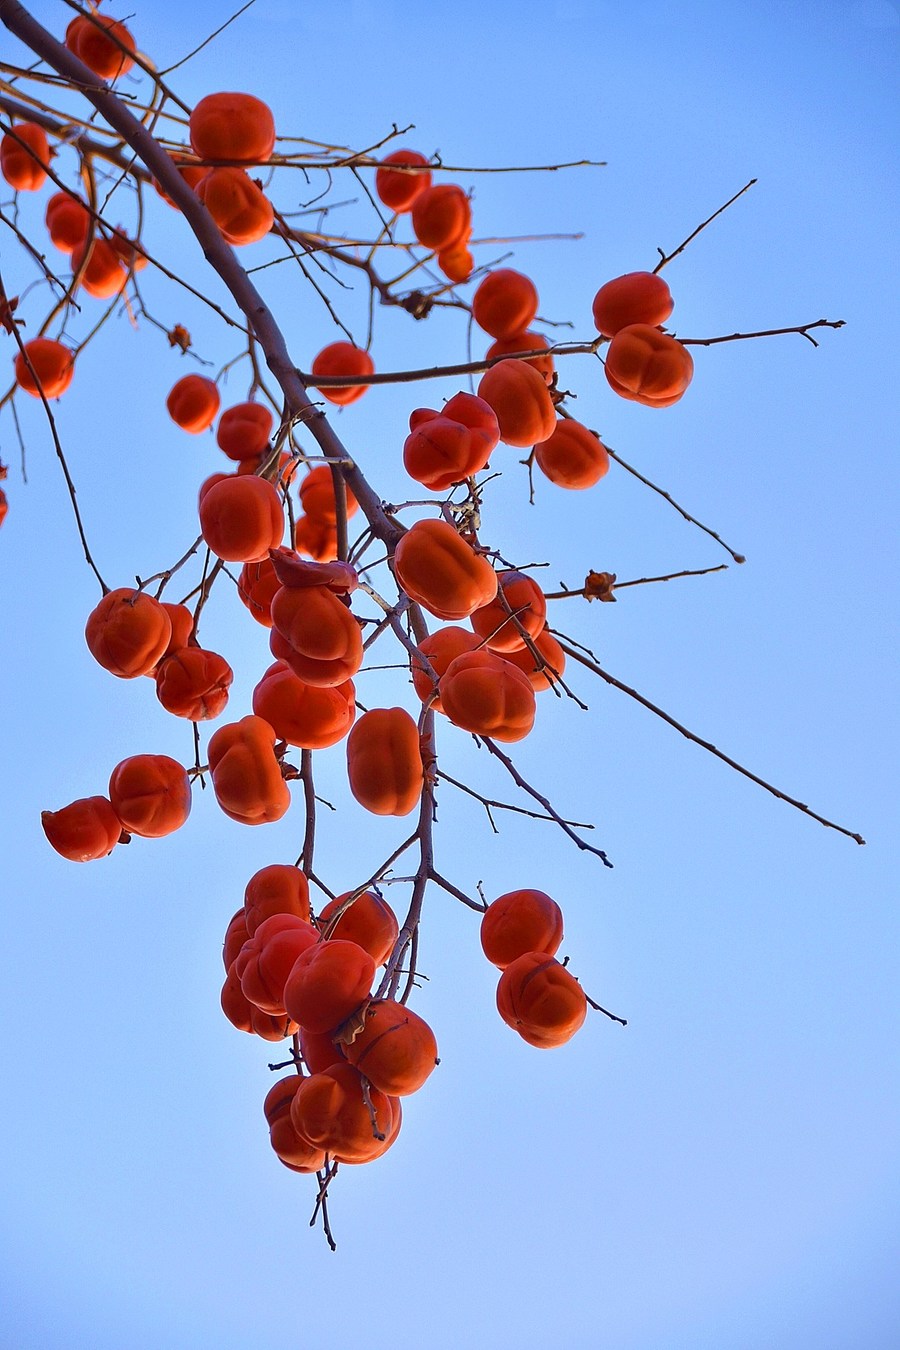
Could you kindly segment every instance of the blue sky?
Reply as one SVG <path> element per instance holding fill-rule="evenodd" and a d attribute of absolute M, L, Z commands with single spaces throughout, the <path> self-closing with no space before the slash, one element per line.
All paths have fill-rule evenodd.
<path fill-rule="evenodd" d="M 331 1203 L 338 1253 L 308 1228 L 313 1186 L 278 1166 L 260 1112 L 273 1051 L 230 1028 L 219 1011 L 221 937 L 253 871 L 300 851 L 298 807 L 276 826 L 240 828 L 198 790 L 186 829 L 79 868 L 55 856 L 40 834 L 39 811 L 103 790 L 116 762 L 145 749 L 191 760 L 190 729 L 160 710 L 147 683 L 106 677 L 83 647 L 83 621 L 97 599 L 38 405 L 21 406 L 28 485 L 8 411 L 0 416 L 10 513 L 0 532 L 6 958 L 0 1005 L 4 1089 L 0 1295 L 8 1344 L 19 1350 L 228 1350 L 294 1345 L 329 1350 L 386 1333 L 397 1348 L 563 1344 L 578 1350 L 887 1350 L 900 1340 L 896 1266 L 898 1227 L 896 309 L 898 7 L 884 0 L 719 6 L 710 3 L 415 5 L 354 0 L 335 12 L 261 0 L 171 79 L 188 103 L 216 89 L 247 89 L 271 102 L 279 132 L 361 147 L 413 122 L 402 142 L 466 167 L 602 159 L 608 167 L 538 175 L 451 175 L 474 193 L 475 238 L 580 233 L 580 240 L 480 244 L 479 263 L 505 257 L 537 281 L 543 315 L 591 338 L 590 300 L 602 281 L 653 264 L 752 176 L 759 183 L 667 269 L 678 336 L 701 337 L 833 318 L 847 323 L 814 348 L 797 335 L 695 350 L 695 382 L 678 406 L 657 412 L 616 399 L 588 356 L 565 366 L 577 416 L 749 560 L 714 576 L 622 591 L 617 605 L 566 606 L 558 622 L 597 652 L 602 666 L 769 781 L 868 838 L 864 849 L 772 798 L 585 671 L 572 679 L 589 713 L 546 696 L 516 762 L 564 812 L 593 823 L 615 870 L 575 851 L 550 825 L 504 815 L 495 837 L 480 806 L 445 788 L 439 798 L 438 866 L 464 889 L 544 888 L 563 906 L 570 963 L 594 998 L 629 1019 L 625 1031 L 596 1014 L 566 1048 L 534 1051 L 499 1021 L 473 914 L 438 891 L 425 906 L 417 1009 L 436 1029 L 442 1065 L 406 1108 L 398 1144 L 374 1166 L 342 1170 Z M 194 536 L 196 487 L 222 463 L 212 437 L 186 437 L 165 416 L 165 393 L 189 366 L 151 325 L 118 318 L 84 354 L 56 416 L 102 573 L 116 586 L 171 562 Z M 629 578 L 729 562 L 726 552 L 617 467 L 590 493 L 566 493 L 541 483 L 532 509 L 518 452 L 504 451 L 484 511 L 486 533 L 510 558 L 547 562 L 548 590 L 599 567 Z M 321 754 L 320 870 L 338 891 L 354 885 L 394 848 L 404 824 L 370 817 L 348 797 L 341 749 Z M 444 379 L 417 388 L 375 389 L 335 422 L 386 500 L 411 496 L 399 459 L 409 408 L 446 399 L 460 384 Z M 380 370 L 465 358 L 465 316 L 377 312 L 373 354 Z M 242 715 L 268 658 L 265 636 L 224 591 L 206 609 L 204 637 L 237 671 L 228 717 Z M 145 4 L 130 21 L 140 46 L 168 67 L 227 17 L 228 8 L 200 0 L 189 8 Z M 324 309 L 286 268 L 257 274 L 301 368 L 336 334 Z M 147 271 L 144 289 L 155 318 L 185 323 L 216 370 L 238 350 L 210 312 Z M 202 256 L 175 212 L 148 200 L 145 239 L 191 277 L 202 277 Z M 510 801 L 511 787 L 462 734 L 442 729 L 449 772 Z M 362 701 L 416 705 L 396 671 L 360 675 Z M 356 334 L 365 334 L 365 296 L 359 288 L 331 293 Z M 1 267 L 9 291 L 32 277 L 6 232 Z M 273 191 L 285 211 L 323 187 L 293 177 Z M 371 220 L 360 199 L 328 217 L 339 231 Z M 61 34 L 69 11 L 44 0 L 32 12 Z M 46 192 L 20 209 L 23 226 L 39 230 Z M 276 256 L 266 242 L 241 253 L 248 266 Z M 225 386 L 229 402 L 245 397 L 241 367 Z M 359 199 L 357 184 L 336 181 L 334 200 Z M 23 310 L 35 328 L 40 296 Z"/>

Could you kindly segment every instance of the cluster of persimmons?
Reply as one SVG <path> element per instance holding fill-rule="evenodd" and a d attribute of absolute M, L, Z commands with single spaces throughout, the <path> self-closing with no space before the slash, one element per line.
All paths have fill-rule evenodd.
<path fill-rule="evenodd" d="M 354 680 L 364 662 L 363 621 L 354 608 L 367 569 L 346 560 L 346 524 L 360 508 L 337 463 L 299 453 L 286 423 L 254 395 L 221 411 L 217 382 L 195 373 L 178 380 L 165 400 L 172 420 L 187 433 L 214 432 L 225 461 L 199 488 L 198 530 L 213 559 L 240 567 L 236 590 L 250 617 L 269 630 L 272 663 L 259 674 L 250 709 L 215 729 L 206 746 L 207 765 L 188 769 L 165 755 L 137 753 L 114 768 L 107 792 L 43 813 L 46 838 L 63 857 L 81 862 L 103 858 L 130 836 L 161 837 L 182 826 L 191 810 L 191 779 L 207 772 L 220 808 L 245 826 L 277 821 L 289 810 L 294 769 L 284 761 L 290 746 L 309 752 L 345 744 L 349 792 L 369 813 L 400 818 L 423 808 L 423 793 L 435 779 L 435 748 L 425 718 L 432 711 L 469 734 L 511 744 L 527 737 L 536 719 L 536 696 L 561 681 L 567 657 L 547 626 L 547 600 L 533 576 L 499 562 L 447 496 L 459 488 L 472 495 L 498 444 L 526 449 L 547 480 L 565 490 L 589 490 L 607 474 L 610 456 L 597 436 L 560 407 L 552 347 L 534 327 L 540 301 L 532 279 L 508 267 L 481 277 L 469 302 L 474 321 L 491 339 L 476 392 L 457 391 L 441 407 L 412 410 L 401 458 L 409 478 L 435 496 L 431 512 L 407 525 L 398 520 L 387 560 L 396 585 L 398 621 L 411 604 L 438 622 L 409 633 L 404 663 L 420 708 L 375 707 L 357 716 Z M 273 1147 L 286 1166 L 303 1173 L 379 1157 L 401 1128 L 401 1098 L 421 1087 L 438 1061 L 435 1035 L 390 984 L 411 937 L 371 883 L 343 892 L 314 915 L 302 867 L 274 862 L 252 876 L 225 936 L 222 1008 L 234 1026 L 269 1041 L 294 1037 L 293 1073 L 277 1082 L 264 1101 Z M 150 678 L 163 709 L 196 725 L 223 717 L 233 673 L 227 658 L 199 644 L 193 610 L 125 585 L 106 592 L 86 621 L 86 644 L 99 665 L 118 679 Z M 481 935 L 484 954 L 502 971 L 496 996 L 501 1017 L 531 1045 L 548 1048 L 566 1042 L 583 1023 L 588 1003 L 579 983 L 555 957 L 563 936 L 559 905 L 539 889 L 517 889 L 484 906 Z M 230 246 L 250 246 L 274 229 L 277 212 L 250 168 L 277 162 L 275 122 L 267 105 L 251 94 L 222 92 L 202 97 L 189 117 L 189 146 L 166 152 Z M 663 326 L 673 310 L 670 289 L 657 273 L 633 272 L 606 282 L 594 297 L 593 316 L 610 386 L 620 397 L 664 408 L 683 396 L 692 376 L 691 355 Z M 386 154 L 375 174 L 374 191 L 395 224 L 408 215 L 414 236 L 453 286 L 473 273 L 471 200 L 456 183 L 433 183 L 429 160 L 415 150 Z M 49 196 L 45 219 L 50 242 L 71 260 L 74 287 L 90 297 L 115 298 L 146 260 L 141 242 L 105 224 L 85 197 L 66 188 Z M 65 44 L 102 82 L 130 70 L 138 50 L 125 24 L 93 12 L 72 19 Z M 14 379 L 21 391 L 48 401 L 65 394 L 76 374 L 72 348 L 43 334 L 17 344 Z M 338 340 L 312 358 L 308 383 L 334 405 L 363 397 L 375 368 L 368 350 Z M 54 151 L 40 122 L 18 121 L 0 142 L 0 172 L 17 193 L 43 189 Z M 378 967 L 388 967 L 381 989 L 373 988 Z M 288 501 L 293 530 L 285 543 Z"/>

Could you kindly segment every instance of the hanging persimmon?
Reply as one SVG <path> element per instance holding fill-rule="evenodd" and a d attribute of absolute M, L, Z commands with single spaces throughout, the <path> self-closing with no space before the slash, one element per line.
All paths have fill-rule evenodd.
<path fill-rule="evenodd" d="M 263 561 L 271 550 L 280 544 L 284 529 L 284 519 L 281 501 L 277 490 L 271 482 L 253 475 L 229 476 L 213 484 L 202 494 L 199 505 L 200 528 L 204 539 L 212 551 L 223 560 L 242 563 Z"/>
<path fill-rule="evenodd" d="M 398 214 L 410 211 L 414 203 L 421 193 L 431 186 L 431 173 L 426 167 L 429 161 L 421 153 L 406 149 L 398 149 L 385 157 L 375 174 L 375 191 L 382 203 Z M 406 172 L 390 166 L 407 166 L 417 168 L 422 172 Z"/>
<path fill-rule="evenodd" d="M 290 806 L 290 793 L 274 751 L 276 736 L 269 724 L 257 716 L 247 716 L 239 721 L 219 728 L 210 739 L 207 752 L 213 786 L 218 803 L 227 816 L 243 824 L 256 825 L 281 819 Z"/>
<path fill-rule="evenodd" d="M 283 586 L 273 598 L 271 609 L 273 629 L 270 645 L 274 657 L 286 662 L 299 678 L 309 684 L 326 687 L 340 685 L 354 676 L 362 663 L 363 653 L 361 630 L 352 612 L 335 593 L 323 585 L 304 587 Z"/>
<path fill-rule="evenodd" d="M 65 45 L 91 70 L 103 80 L 111 81 L 128 72 L 135 65 L 131 55 L 136 51 L 135 41 L 127 27 L 122 23 L 110 17 L 93 12 L 89 15 L 79 15 L 69 23 L 65 37 Z"/>
<path fill-rule="evenodd" d="M 318 464 L 310 470 L 300 484 L 299 495 L 302 508 L 308 518 L 321 525 L 334 526 L 337 521 L 337 507 L 332 470 L 328 465 Z M 345 485 L 346 519 L 352 518 L 358 510 L 358 502 L 349 487 Z"/>
<path fill-rule="evenodd" d="M 286 864 L 270 864 L 256 871 L 247 883 L 244 895 L 244 916 L 247 935 L 252 936 L 266 919 L 276 914 L 290 914 L 308 923 L 311 915 L 307 877 L 299 867 Z"/>
<path fill-rule="evenodd" d="M 319 928 L 325 939 L 339 938 L 355 942 L 371 955 L 376 965 L 386 964 L 399 935 L 399 925 L 396 915 L 387 901 L 375 892 L 366 890 L 361 892 L 348 891 L 337 896 L 322 909 L 318 919 Z"/>
<path fill-rule="evenodd" d="M 664 279 L 658 274 L 639 271 L 623 275 L 604 284 L 595 294 L 592 306 L 594 323 L 600 333 L 612 338 L 620 329 L 633 324 L 663 325 L 671 314 L 675 305 L 670 290 Z"/>
<path fill-rule="evenodd" d="M 504 659 L 516 666 L 527 675 L 535 691 L 541 691 L 550 688 L 564 672 L 566 664 L 566 655 L 558 640 L 545 628 L 531 640 L 538 653 L 537 658 L 528 644 L 521 648 L 503 652 Z"/>
<path fill-rule="evenodd" d="M 527 736 L 533 726 L 535 714 L 535 694 L 527 675 L 498 654 L 485 649 L 462 653 L 452 661 L 440 681 L 439 688 L 444 712 L 454 725 L 478 735 L 488 736 L 504 742 L 515 742 Z"/>
<path fill-rule="evenodd" d="M 345 939 L 331 939 L 308 946 L 298 956 L 287 976 L 284 987 L 284 1005 L 290 1016 L 309 1032 L 322 1033 L 334 1030 L 354 1013 L 368 995 L 375 972 L 375 963 L 371 955 L 356 943 Z"/>
<path fill-rule="evenodd" d="M 452 661 L 464 652 L 475 650 L 481 646 L 481 640 L 474 632 L 455 625 L 451 625 L 437 629 L 418 644 L 420 653 L 428 662 L 439 681 Z M 411 661 L 411 670 L 415 691 L 423 702 L 435 693 L 431 705 L 436 711 L 443 712 L 439 692 L 439 685 L 434 682 L 421 662 L 414 655 Z"/>
<path fill-rule="evenodd" d="M 497 1006 L 501 1016 L 526 1042 L 539 1048 L 551 1048 L 564 1044 L 578 1031 L 586 1017 L 587 1001 L 581 986 L 563 965 L 541 951 L 523 954 L 504 969 L 497 988 Z"/>
<path fill-rule="evenodd" d="M 87 240 L 72 252 L 73 273 L 81 272 L 80 285 L 87 293 L 95 298 L 107 299 L 119 294 L 128 281 L 128 271 L 118 253 L 108 239 L 96 234 L 88 246 Z"/>
<path fill-rule="evenodd" d="M 177 830 L 186 822 L 191 810 L 191 790 L 189 777 L 182 765 L 168 756 L 156 754 L 138 754 L 121 761 L 112 772 L 108 786 L 109 799 L 124 828 L 130 832 L 146 838 L 161 838 Z"/>
<path fill-rule="evenodd" d="M 535 461 L 545 477 L 558 486 L 569 489 L 586 489 L 597 483 L 608 472 L 610 460 L 607 449 L 595 434 L 580 423 L 569 417 L 558 420 L 555 430 L 548 439 L 534 445 Z"/>
<path fill-rule="evenodd" d="M 607 350 L 605 365 L 606 378 L 614 391 L 622 397 L 649 407 L 667 408 L 680 399 L 690 384 L 693 374 L 693 360 L 686 347 L 675 338 L 648 324 L 632 324 L 618 330 Z"/>
<path fill-rule="evenodd" d="M 40 816 L 44 834 L 55 851 L 68 860 L 82 862 L 97 860 L 110 854 L 122 836 L 123 826 L 109 799 L 101 795 L 75 801 L 56 811 L 43 811 Z"/>
<path fill-rule="evenodd" d="M 273 424 L 273 413 L 261 403 L 247 401 L 223 410 L 216 431 L 217 444 L 231 460 L 240 461 L 261 455 L 268 447 Z"/>
<path fill-rule="evenodd" d="M 336 525 L 321 522 L 302 514 L 296 518 L 293 538 L 295 550 L 321 562 L 336 560 L 338 555 L 338 537 Z"/>
<path fill-rule="evenodd" d="M 399 1101 L 371 1087 L 364 1096 L 361 1074 L 347 1063 L 337 1063 L 302 1080 L 292 1099 L 291 1116 L 295 1128 L 300 1137 L 325 1150 L 334 1162 L 359 1164 L 374 1160 L 385 1152 L 396 1139 L 402 1119 Z"/>
<path fill-rule="evenodd" d="M 45 130 L 36 123 L 24 121 L 13 124 L 11 130 L 0 139 L 0 172 L 8 184 L 17 191 L 38 191 L 47 179 L 47 171 L 50 161 L 50 149 Z"/>
<path fill-rule="evenodd" d="M 464 619 L 495 596 L 497 585 L 496 574 L 487 559 L 475 551 L 446 520 L 422 520 L 415 523 L 398 542 L 393 559 L 393 567 L 398 580 L 410 598 L 421 604 L 439 619 L 451 620 Z"/>
<path fill-rule="evenodd" d="M 271 110 L 266 103 L 251 94 L 232 92 L 218 92 L 207 95 L 196 104 L 189 118 L 189 134 L 192 148 L 201 159 L 238 161 L 242 163 L 264 163 L 269 160 L 275 145 L 275 124 Z"/>
<path fill-rule="evenodd" d="M 498 592 L 489 603 L 475 610 L 470 617 L 473 630 L 484 643 L 493 650 L 502 653 L 526 647 L 526 635 L 533 641 L 546 625 L 546 600 L 539 586 L 528 574 L 513 570 L 497 573 Z"/>
<path fill-rule="evenodd" d="M 56 192 L 48 201 L 45 213 L 45 222 L 52 242 L 60 250 L 70 254 L 82 244 L 87 236 L 91 220 L 90 212 L 80 198 L 68 192 Z"/>
<path fill-rule="evenodd" d="M 563 916 L 559 905 L 546 893 L 540 890 L 527 888 L 508 892 L 500 896 L 489 905 L 482 918 L 480 936 L 482 949 L 488 960 L 502 970 L 527 953 L 539 952 L 554 957 L 563 939 Z"/>
<path fill-rule="evenodd" d="M 362 1027 L 344 1046 L 347 1060 L 359 1069 L 373 1086 L 388 1095 L 403 1096 L 417 1091 L 432 1073 L 438 1061 L 437 1043 L 433 1031 L 424 1019 L 410 1009 L 392 999 L 370 1001 L 366 1007 Z"/>
<path fill-rule="evenodd" d="M 454 184 L 438 184 L 421 191 L 412 206 L 412 225 L 414 234 L 420 243 L 436 252 L 448 250 L 461 241 L 471 229 L 471 209 L 469 200 L 462 188 Z"/>
<path fill-rule="evenodd" d="M 199 434 L 211 426 L 219 410 L 220 398 L 216 384 L 208 378 L 193 373 L 179 379 L 169 392 L 166 401 L 167 410 L 173 421 L 184 430 L 193 434 Z"/>
<path fill-rule="evenodd" d="M 254 1034 L 269 1042 L 280 1041 L 299 1032 L 297 1024 L 284 1014 L 271 1014 L 265 1013 L 248 1000 L 242 990 L 240 981 L 233 968 L 228 970 L 221 992 L 220 1001 L 223 1013 L 235 1028 L 249 1034 Z"/>
<path fill-rule="evenodd" d="M 284 1165 L 301 1174 L 313 1173 L 325 1166 L 326 1158 L 324 1150 L 312 1145 L 297 1132 L 291 1117 L 291 1102 L 304 1079 L 295 1073 L 278 1081 L 268 1090 L 263 1107 L 270 1134 L 270 1143 L 276 1155 Z"/>
<path fill-rule="evenodd" d="M 525 331 L 536 316 L 538 307 L 538 293 L 531 279 L 514 269 L 502 268 L 491 272 L 480 282 L 472 298 L 472 313 L 476 323 L 494 339 L 507 339 Z"/>
<path fill-rule="evenodd" d="M 107 593 L 90 614 L 85 627 L 85 639 L 93 657 L 104 669 L 121 678 L 134 678 L 152 671 L 168 647 L 172 631 L 171 619 L 162 604 L 146 593 L 129 588 L 118 588 Z"/>
<path fill-rule="evenodd" d="M 274 210 L 271 202 L 245 170 L 235 167 L 218 167 L 210 170 L 197 185 L 196 192 L 215 222 L 226 242 L 233 246 L 243 246 L 257 242 L 268 234 L 274 224 Z"/>
<path fill-rule="evenodd" d="M 255 620 L 264 627 L 272 628 L 271 602 L 281 584 L 268 557 L 259 562 L 244 564 L 238 578 L 237 588 L 239 597 Z"/>
<path fill-rule="evenodd" d="M 347 738 L 347 761 L 350 790 L 356 800 L 370 812 L 380 815 L 405 816 L 413 810 L 421 797 L 424 775 L 418 728 L 411 717 L 403 708 L 371 709 L 356 721 Z"/>
<path fill-rule="evenodd" d="M 222 713 L 227 705 L 234 672 L 226 659 L 217 653 L 195 646 L 182 646 L 164 656 L 158 666 L 156 673 L 156 691 L 159 702 L 169 713 L 195 722 L 214 719 Z"/>
<path fill-rule="evenodd" d="M 548 350 L 551 344 L 544 334 L 531 330 L 503 339 L 498 339 L 492 343 L 484 355 L 487 360 L 508 356 L 527 351 L 547 350 L 547 354 L 527 358 L 525 363 L 537 370 L 549 386 L 552 382 L 555 371 L 555 365 L 553 357 Z"/>
<path fill-rule="evenodd" d="M 346 341 L 338 341 L 328 345 L 317 354 L 312 363 L 312 377 L 354 377 L 372 375 L 375 369 L 372 359 L 368 352 Z M 324 398 L 335 404 L 345 406 L 361 398 L 369 386 L 363 384 L 340 387 L 317 387 Z"/>
<path fill-rule="evenodd" d="M 288 977 L 299 957 L 320 940 L 314 926 L 297 914 L 282 911 L 263 919 L 244 943 L 234 963 L 234 972 L 240 981 L 242 990 L 248 1000 L 264 1012 L 278 1016 L 285 1014 L 285 988 Z"/>
<path fill-rule="evenodd" d="M 253 711 L 271 724 L 278 737 L 289 744 L 308 750 L 324 749 L 341 741 L 349 731 L 356 715 L 355 688 L 351 679 L 338 685 L 325 687 L 312 685 L 303 680 L 283 661 L 276 661 L 268 669 L 253 691 L 252 700 Z"/>
<path fill-rule="evenodd" d="M 415 409 L 409 419 L 410 431 L 403 448 L 403 465 L 411 476 L 432 491 L 442 491 L 484 469 L 499 440 L 499 425 L 492 408 L 484 400 L 467 393 L 459 393 L 450 399 L 440 412 L 427 408 Z"/>
<path fill-rule="evenodd" d="M 57 398 L 68 389 L 74 375 L 74 355 L 70 349 L 56 340 L 38 337 L 24 344 L 24 349 L 19 351 L 14 359 L 15 381 L 24 391 L 35 397 Z"/>
<path fill-rule="evenodd" d="M 556 425 L 556 416 L 553 403 L 544 378 L 534 367 L 525 362 L 507 358 L 490 367 L 481 378 L 477 394 L 494 409 L 500 428 L 500 438 L 504 443 L 516 447 L 526 448 L 550 437 Z"/>

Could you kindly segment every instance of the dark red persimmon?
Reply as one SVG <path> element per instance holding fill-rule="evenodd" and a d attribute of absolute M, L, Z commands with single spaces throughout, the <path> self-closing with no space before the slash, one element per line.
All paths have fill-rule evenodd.
<path fill-rule="evenodd" d="M 374 374 L 374 364 L 368 352 L 345 341 L 338 341 L 328 345 L 317 354 L 312 363 L 312 376 L 349 377 Z M 340 405 L 347 405 L 361 398 L 368 388 L 365 384 L 352 386 L 319 388 L 319 392 L 330 402 Z"/>
<path fill-rule="evenodd" d="M 480 934 L 482 948 L 487 959 L 502 970 L 527 952 L 540 952 L 554 957 L 563 939 L 563 918 L 561 909 L 553 899 L 543 891 L 534 889 L 520 889 L 505 893 L 490 904 L 482 919 Z"/>
<path fill-rule="evenodd" d="M 693 374 L 693 360 L 688 350 L 675 338 L 650 325 L 634 324 L 619 330 L 613 338 L 606 353 L 605 372 L 610 386 L 622 397 L 649 407 L 669 407 L 680 399 L 690 384 Z"/>
<path fill-rule="evenodd" d="M 663 325 L 671 314 L 674 304 L 668 285 L 660 275 L 646 272 L 632 272 L 606 282 L 597 292 L 593 301 L 593 318 L 598 331 L 608 337 L 613 337 L 621 328 L 634 324 Z"/>
<path fill-rule="evenodd" d="M 177 830 L 186 822 L 191 810 L 191 787 L 187 772 L 177 761 L 165 755 L 139 754 L 121 761 L 113 771 L 109 781 L 109 799 L 123 826 L 132 833 L 146 838 L 161 838 Z"/>
<path fill-rule="evenodd" d="M 43 811 L 41 815 L 42 828 L 49 842 L 56 852 L 70 861 L 84 862 L 106 857 L 119 841 L 122 834 L 122 823 L 108 799 L 101 795 L 77 800 L 57 811 Z"/>
<path fill-rule="evenodd" d="M 401 1114 L 399 1101 L 373 1088 L 369 1090 L 369 1105 L 364 1098 L 360 1072 L 348 1063 L 339 1063 L 302 1080 L 292 1099 L 291 1116 L 298 1135 L 326 1151 L 334 1162 L 361 1164 L 381 1156 L 394 1141 L 400 1128 Z"/>
<path fill-rule="evenodd" d="M 428 162 L 425 156 L 413 150 L 400 149 L 386 156 L 375 175 L 375 191 L 382 203 L 398 214 L 410 211 L 417 197 L 431 185 L 431 172 L 424 169 Z M 426 171 L 413 173 L 404 172 L 390 167 L 395 165 L 413 166 Z"/>
<path fill-rule="evenodd" d="M 154 668 L 168 647 L 172 630 L 171 620 L 162 604 L 146 593 L 129 588 L 119 588 L 108 593 L 89 615 L 85 630 L 85 638 L 92 655 L 102 667 L 120 678 L 134 678 L 147 673 Z"/>

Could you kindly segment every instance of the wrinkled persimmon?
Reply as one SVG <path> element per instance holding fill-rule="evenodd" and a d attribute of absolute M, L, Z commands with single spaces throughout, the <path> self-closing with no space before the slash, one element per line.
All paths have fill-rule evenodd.
<path fill-rule="evenodd" d="M 440 681 L 439 688 L 444 712 L 454 725 L 478 735 L 488 736 L 504 742 L 513 742 L 523 739 L 532 730 L 535 714 L 535 694 L 527 675 L 498 654 L 486 649 L 461 654 L 451 662 Z"/>
<path fill-rule="evenodd" d="M 122 836 L 123 826 L 110 801 L 101 795 L 75 801 L 56 811 L 42 811 L 41 818 L 43 831 L 54 850 L 67 860 L 81 862 L 96 860 L 109 855 Z"/>
<path fill-rule="evenodd" d="M 606 378 L 614 391 L 622 397 L 649 407 L 667 408 L 680 399 L 690 384 L 693 374 L 693 360 L 687 348 L 675 338 L 648 324 L 633 324 L 618 330 L 608 347 L 605 363 Z"/>

